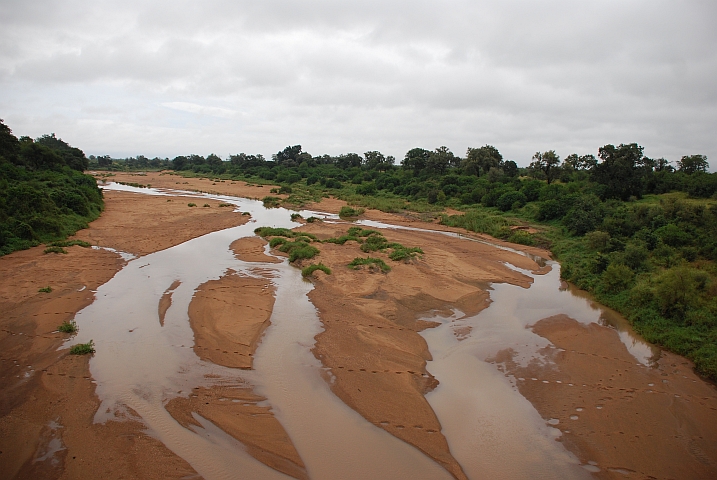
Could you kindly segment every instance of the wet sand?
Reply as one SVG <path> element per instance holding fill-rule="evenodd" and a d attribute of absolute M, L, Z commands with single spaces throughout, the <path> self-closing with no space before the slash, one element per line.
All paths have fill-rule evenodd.
<path fill-rule="evenodd" d="M 534 332 L 550 341 L 553 347 L 543 351 L 551 363 L 534 362 L 526 368 L 518 367 L 512 359 L 512 352 L 507 350 L 496 356 L 495 361 L 506 373 L 516 378 L 519 391 L 532 403 L 543 417 L 562 432 L 561 441 L 585 463 L 593 462 L 597 478 L 655 478 L 704 479 L 717 477 L 717 391 L 713 385 L 703 382 L 693 371 L 693 364 L 681 357 L 664 351 L 653 369 L 637 363 L 613 329 L 596 324 L 583 325 L 564 315 L 543 319 L 532 327 Z"/>
<path fill-rule="evenodd" d="M 70 356 L 67 349 L 57 350 L 70 336 L 56 331 L 59 324 L 74 319 L 75 314 L 94 300 L 93 290 L 108 281 L 125 263 L 117 253 L 75 246 L 66 248 L 68 254 L 43 254 L 44 247 L 40 246 L 0 258 L 0 392 L 0 477 L 5 478 L 178 478 L 195 473 L 188 464 L 145 433 L 143 424 L 132 421 L 93 424 L 93 417 L 99 405 L 88 368 L 89 357 Z M 209 201 L 211 208 L 188 208 L 187 202 L 161 197 L 140 196 L 122 192 L 105 192 L 106 210 L 88 229 L 78 232 L 76 237 L 106 247 L 139 255 L 164 249 L 209 232 L 246 222 L 247 218 L 232 212 L 229 208 L 218 208 L 218 202 Z M 52 293 L 39 293 L 39 288 L 52 287 Z"/>
<path fill-rule="evenodd" d="M 426 361 L 431 359 L 425 340 L 417 333 L 433 324 L 418 319 L 421 315 L 431 311 L 447 312 L 454 306 L 472 315 L 489 305 L 487 285 L 492 282 L 508 282 L 526 287 L 531 283 L 530 278 L 506 267 L 502 262 L 509 261 L 529 270 L 538 270 L 540 266 L 526 257 L 477 243 L 428 233 L 382 230 L 389 242 L 397 242 L 409 247 L 420 246 L 425 255 L 408 262 L 393 262 L 385 253 L 375 252 L 369 256 L 382 259 L 393 268 L 386 275 L 364 267 L 356 271 L 346 267 L 355 257 L 367 257 L 355 242 L 338 245 L 327 243 L 320 246 L 321 253 L 311 263 L 321 262 L 333 270 L 330 277 L 321 272 L 314 272 L 316 288 L 308 295 L 318 309 L 325 331 L 317 336 L 314 354 L 330 370 L 333 378 L 332 389 L 344 402 L 374 424 L 423 451 L 442 465 L 457 478 L 465 478 L 461 468 L 450 453 L 439 423 L 424 395 L 436 386 L 436 381 L 426 370 Z M 344 235 L 350 224 L 312 223 L 300 228 L 324 239 Z"/>

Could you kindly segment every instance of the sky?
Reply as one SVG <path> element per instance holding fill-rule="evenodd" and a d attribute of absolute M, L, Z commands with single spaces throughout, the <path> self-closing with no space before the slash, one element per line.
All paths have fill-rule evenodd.
<path fill-rule="evenodd" d="M 169 157 L 191 154 L 226 156 L 242 152 L 267 156 L 295 143 L 314 155 L 378 150 L 399 160 L 413 147 L 432 149 L 444 145 L 462 157 L 468 148 L 492 144 L 508 159 L 526 167 L 535 151 L 554 150 L 560 155 L 596 153 L 602 145 L 636 142 L 644 147 L 646 156 L 677 161 L 682 155 L 706 154 L 714 172 L 717 162 L 717 4 L 715 0 L 610 0 L 362 1 L 204 0 L 200 1 L 0 0 L 0 116 L 16 135 L 35 137 L 51 132 L 90 155 Z"/>

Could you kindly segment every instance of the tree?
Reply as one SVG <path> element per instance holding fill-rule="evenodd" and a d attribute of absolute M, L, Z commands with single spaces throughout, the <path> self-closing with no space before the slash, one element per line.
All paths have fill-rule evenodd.
<path fill-rule="evenodd" d="M 413 148 L 407 152 L 401 164 L 403 168 L 413 170 L 416 174 L 426 168 L 431 152 L 422 148 Z"/>
<path fill-rule="evenodd" d="M 560 162 L 560 158 L 553 149 L 545 152 L 536 152 L 532 158 L 535 160 L 531 163 L 531 167 L 544 173 L 548 184 L 553 180 L 559 176 L 560 171 L 559 166 Z"/>
<path fill-rule="evenodd" d="M 17 163 L 20 149 L 19 141 L 14 135 L 9 127 L 5 125 L 3 120 L 0 118 L 0 157 L 3 157 L 12 163 Z"/>
<path fill-rule="evenodd" d="M 698 172 L 706 172 L 709 167 L 709 163 L 707 161 L 707 157 L 703 155 L 690 155 L 688 156 L 684 156 L 677 162 L 678 170 L 687 174 L 692 174 Z"/>
<path fill-rule="evenodd" d="M 206 164 L 212 167 L 217 167 L 223 165 L 223 163 L 222 159 L 218 156 L 213 153 L 206 157 Z"/>
<path fill-rule="evenodd" d="M 354 167 L 359 167 L 362 162 L 362 157 L 355 153 L 350 153 L 344 154 L 338 156 L 336 160 L 336 166 L 343 169 L 346 169 Z"/>
<path fill-rule="evenodd" d="M 503 158 L 499 151 L 494 147 L 490 145 L 486 145 L 479 148 L 468 148 L 465 160 L 463 162 L 463 167 L 466 173 L 478 176 L 485 174 L 492 168 L 497 168 L 501 165 Z"/>
<path fill-rule="evenodd" d="M 604 186 L 604 198 L 619 198 L 623 200 L 628 200 L 630 196 L 640 197 L 642 193 L 642 180 L 651 168 L 643 154 L 643 148 L 635 143 L 622 144 L 617 147 L 610 144 L 599 149 L 599 156 L 602 161 L 592 169 L 592 180 Z"/>
<path fill-rule="evenodd" d="M 365 162 L 364 160 L 363 164 L 369 169 L 374 169 L 382 171 L 386 170 L 393 165 L 395 158 L 392 156 L 385 157 L 381 152 L 377 151 L 369 151 L 364 153 Z"/>
<path fill-rule="evenodd" d="M 282 151 L 280 151 L 272 156 L 274 160 L 279 165 L 283 165 L 289 167 L 298 166 L 300 162 L 299 157 L 302 152 L 302 145 L 286 146 Z"/>
<path fill-rule="evenodd" d="M 655 160 L 654 161 L 654 170 L 657 171 L 665 171 L 670 172 L 674 171 L 674 169 L 670 164 L 671 162 L 664 158 L 660 158 Z"/>
<path fill-rule="evenodd" d="M 506 176 L 513 178 L 517 177 L 519 173 L 518 167 L 515 161 L 510 160 L 505 162 L 502 166 L 504 172 Z"/>
<path fill-rule="evenodd" d="M 426 163 L 426 169 L 434 173 L 443 174 L 450 165 L 454 163 L 455 156 L 445 145 L 440 147 L 436 148 L 434 152 L 431 152 Z"/>

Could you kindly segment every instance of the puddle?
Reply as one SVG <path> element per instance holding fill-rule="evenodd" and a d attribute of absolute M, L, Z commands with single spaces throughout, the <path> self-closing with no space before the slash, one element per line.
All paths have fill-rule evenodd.
<path fill-rule="evenodd" d="M 341 402 L 331 391 L 323 367 L 310 351 L 321 328 L 321 323 L 307 295 L 314 285 L 303 280 L 299 270 L 286 264 L 247 263 L 236 259 L 228 247 L 234 240 L 251 235 L 257 226 L 294 228 L 300 224 L 290 221 L 291 210 L 265 209 L 260 201 L 180 191 L 143 189 L 109 183 L 102 188 L 154 195 L 172 195 L 220 200 L 252 215 L 250 223 L 202 236 L 171 248 L 139 258 L 125 258 L 127 265 L 96 291 L 96 301 L 75 316 L 81 330 L 67 345 L 93 340 L 97 351 L 89 363 L 101 403 L 95 422 L 138 416 L 147 426 L 148 432 L 185 460 L 205 479 L 288 478 L 249 456 L 244 446 L 208 420 L 195 414 L 199 427 L 183 428 L 163 407 L 173 397 L 190 395 L 194 387 L 247 382 L 263 395 L 296 447 L 311 478 L 452 478 L 442 467 L 418 450 L 372 424 Z M 590 474 L 556 439 L 561 432 L 544 421 L 528 401 L 519 394 L 509 378 L 485 360 L 508 347 L 517 352 L 513 360 L 525 365 L 550 343 L 526 328 L 543 318 L 562 313 L 584 323 L 607 322 L 604 310 L 560 287 L 559 264 L 547 261 L 552 268 L 547 274 L 536 275 L 519 269 L 534 280 L 529 289 L 503 284 L 492 284 L 490 307 L 470 318 L 457 311 L 451 318 L 439 318 L 440 326 L 422 332 L 433 357 L 427 368 L 441 383 L 427 398 L 438 417 L 451 451 L 470 478 L 579 478 Z M 256 352 L 253 371 L 231 369 L 200 360 L 193 351 L 194 340 L 187 313 L 193 293 L 203 283 L 221 278 L 229 269 L 250 277 L 255 267 L 271 273 L 277 295 L 270 323 Z M 646 348 L 629 333 L 622 341 L 632 343 L 631 352 L 642 363 L 649 362 Z M 361 221 L 366 226 L 424 231 L 428 230 Z M 338 220 L 337 216 L 303 210 L 302 215 Z M 171 291 L 171 298 L 160 311 L 158 304 Z M 451 232 L 432 232 L 466 238 Z"/>

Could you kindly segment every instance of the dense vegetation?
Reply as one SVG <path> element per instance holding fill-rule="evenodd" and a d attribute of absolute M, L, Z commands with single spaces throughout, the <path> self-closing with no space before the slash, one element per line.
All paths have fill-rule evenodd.
<path fill-rule="evenodd" d="M 0 119 L 0 256 L 16 250 L 63 239 L 81 229 L 87 227 L 87 223 L 97 218 L 103 207 L 102 194 L 93 177 L 83 174 L 88 165 L 88 160 L 80 149 L 72 147 L 54 135 L 45 135 L 35 140 L 26 137 L 16 138 L 8 126 Z M 55 249 L 61 250 L 61 246 L 56 244 Z"/>
<path fill-rule="evenodd" d="M 273 193 L 286 195 L 265 198 L 267 204 L 295 206 L 330 195 L 346 200 L 353 206 L 349 216 L 360 214 L 362 206 L 395 213 L 410 210 L 418 214 L 441 218 L 441 222 L 518 243 L 549 248 L 562 263 L 562 277 L 595 295 L 598 300 L 622 312 L 647 339 L 694 360 L 700 372 L 717 380 L 717 183 L 717 174 L 708 173 L 707 159 L 701 155 L 684 156 L 673 165 L 665 159 L 645 158 L 642 147 L 634 143 L 599 147 L 597 156 L 572 154 L 562 159 L 555 151 L 537 152 L 528 168 L 518 168 L 515 162 L 505 161 L 499 151 L 490 145 L 469 149 L 462 159 L 443 146 L 433 151 L 417 148 L 408 151 L 398 166 L 393 158 L 374 151 L 358 154 L 311 156 L 298 145 L 285 148 L 268 161 L 260 155 L 234 154 L 224 161 L 215 155 L 178 157 L 165 163 L 181 174 L 280 185 Z M 369 252 L 372 244 L 354 233 L 335 242 L 361 239 L 364 251 Z M 455 215 L 440 214 L 446 206 L 461 212 Z M 375 260 L 358 258 L 354 266 Z M 396 256 L 418 254 L 398 250 Z M 112 168 L 128 168 L 114 163 Z"/>

